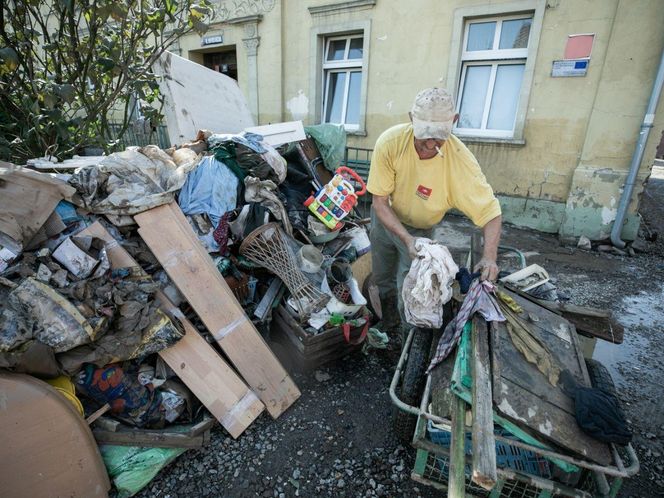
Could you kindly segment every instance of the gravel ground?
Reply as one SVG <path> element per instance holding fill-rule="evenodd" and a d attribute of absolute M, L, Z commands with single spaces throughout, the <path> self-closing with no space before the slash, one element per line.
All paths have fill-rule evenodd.
<path fill-rule="evenodd" d="M 410 480 L 415 451 L 399 443 L 391 433 L 391 404 L 387 390 L 399 355 L 394 351 L 379 351 L 366 356 L 358 353 L 310 374 L 293 374 L 303 397 L 281 418 L 274 420 L 263 414 L 238 440 L 233 440 L 220 428 L 215 429 L 209 447 L 187 452 L 160 473 L 138 496 L 146 498 L 223 496 L 227 497 L 356 496 L 425 497 L 445 494 Z M 538 263 L 547 269 L 561 292 L 571 303 L 612 309 L 625 327 L 625 342 L 618 346 L 599 341 L 593 356 L 607 365 L 613 376 L 634 431 L 634 445 L 641 461 L 641 472 L 623 485 L 620 497 L 643 497 L 664 496 L 664 399 L 661 386 L 664 350 L 664 260 L 661 241 L 642 244 L 643 252 L 633 257 L 561 247 L 554 236 L 506 227 L 502 242 L 525 250 L 529 263 Z M 457 252 L 468 243 L 469 225 L 459 218 L 449 217 L 436 235 Z M 507 254 L 500 263 L 503 268 L 516 268 L 517 259 Z"/>

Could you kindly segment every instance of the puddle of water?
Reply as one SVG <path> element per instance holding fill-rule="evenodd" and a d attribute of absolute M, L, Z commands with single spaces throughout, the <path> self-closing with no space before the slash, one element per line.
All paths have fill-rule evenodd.
<path fill-rule="evenodd" d="M 641 357 L 651 349 L 651 340 L 643 334 L 640 328 L 651 328 L 657 330 L 664 321 L 664 285 L 659 290 L 651 292 L 642 292 L 636 295 L 624 297 L 620 308 L 614 314 L 619 322 L 625 327 L 623 343 L 618 345 L 604 341 L 598 340 L 592 357 L 601 362 L 608 368 L 617 384 L 624 386 L 629 382 L 621 373 L 619 367 L 632 371 L 639 372 L 643 370 Z"/>

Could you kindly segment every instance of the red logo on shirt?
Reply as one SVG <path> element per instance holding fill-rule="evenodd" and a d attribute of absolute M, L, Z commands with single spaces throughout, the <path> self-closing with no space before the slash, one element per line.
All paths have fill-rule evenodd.
<path fill-rule="evenodd" d="M 432 189 L 424 186 L 423 185 L 419 185 L 416 192 L 416 195 L 425 200 L 428 200 L 432 192 Z"/>

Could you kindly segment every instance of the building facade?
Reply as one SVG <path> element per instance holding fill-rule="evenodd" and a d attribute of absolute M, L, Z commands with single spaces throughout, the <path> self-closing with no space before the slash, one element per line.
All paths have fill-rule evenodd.
<path fill-rule="evenodd" d="M 394 124 L 406 121 L 414 95 L 424 87 L 443 86 L 455 94 L 460 117 L 455 132 L 474 153 L 500 199 L 506 221 L 571 238 L 584 234 L 592 239 L 606 238 L 610 232 L 664 46 L 664 4 L 659 0 L 422 0 L 404 3 L 396 0 L 220 0 L 215 3 L 215 20 L 204 37 L 192 34 L 181 39 L 174 52 L 236 78 L 259 125 L 301 119 L 307 124 L 330 122 L 345 124 L 349 146 L 371 148 L 382 131 Z M 639 222 L 636 214 L 642 182 L 647 178 L 664 125 L 664 105 L 660 99 L 622 234 L 628 240 L 635 238 Z"/>

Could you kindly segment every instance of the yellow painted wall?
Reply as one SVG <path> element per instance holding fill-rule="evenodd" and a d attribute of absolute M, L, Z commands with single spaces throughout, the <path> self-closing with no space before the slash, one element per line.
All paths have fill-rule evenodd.
<path fill-rule="evenodd" d="M 621 183 L 629 164 L 664 43 L 664 6 L 660 0 L 539 0 L 544 12 L 537 53 L 528 53 L 535 61 L 523 137 L 525 144 L 485 143 L 464 139 L 479 160 L 490 182 L 499 194 L 564 203 L 568 211 L 576 206 L 575 192 L 583 188 L 591 198 L 590 205 L 609 205 L 612 199 L 619 198 Z M 321 74 L 320 59 L 311 31 L 359 21 L 370 21 L 370 46 L 365 76 L 368 80 L 366 112 L 366 133 L 362 136 L 349 135 L 347 145 L 372 148 L 378 135 L 391 125 L 405 121 L 413 98 L 420 89 L 431 86 L 445 86 L 456 92 L 457 81 L 448 81 L 448 65 L 453 44 L 452 33 L 455 9 L 473 6 L 511 4 L 511 0 L 422 0 L 416 3 L 385 0 L 327 14 L 311 14 L 309 7 L 351 2 L 274 0 L 258 25 L 258 83 L 260 124 L 302 118 L 307 124 L 314 123 L 322 98 L 312 80 Z M 588 74 L 578 78 L 551 78 L 552 61 L 562 58 L 568 34 L 596 33 Z M 226 42 L 237 47 L 240 86 L 247 95 L 246 66 L 242 25 L 220 24 Z M 660 103 L 639 175 L 645 178 L 664 124 L 664 104 Z M 191 35 L 181 41 L 182 55 L 200 48 L 200 37 Z M 592 180 L 594 169 L 609 169 L 602 182 Z"/>

